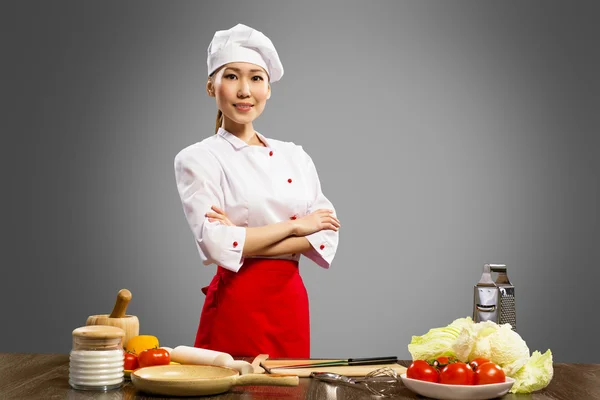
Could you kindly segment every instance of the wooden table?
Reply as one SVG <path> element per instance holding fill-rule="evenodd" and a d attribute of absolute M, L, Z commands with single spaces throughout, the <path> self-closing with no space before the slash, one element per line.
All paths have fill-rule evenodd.
<path fill-rule="evenodd" d="M 136 391 L 129 380 L 122 388 L 106 392 L 90 392 L 73 390 L 68 384 L 69 366 L 69 354 L 34 354 L 0 353 L 0 400 L 21 400 L 38 399 L 42 400 L 61 399 L 73 400 L 88 399 L 115 400 L 137 400 L 163 398 L 145 395 Z M 307 378 L 301 378 L 298 387 L 271 387 L 267 386 L 235 387 L 229 392 L 218 396 L 206 396 L 201 399 L 238 400 L 282 400 L 286 399 L 337 400 L 382 399 L 365 391 L 342 385 L 334 385 Z M 589 400 L 600 399 L 600 364 L 565 364 L 559 363 L 554 365 L 554 378 L 547 388 L 529 395 L 506 395 L 502 399 L 517 399 L 546 400 L 551 399 L 572 400 Z M 395 399 L 424 399 L 402 386 Z M 402 361 L 402 365 L 409 366 L 409 361 Z"/>

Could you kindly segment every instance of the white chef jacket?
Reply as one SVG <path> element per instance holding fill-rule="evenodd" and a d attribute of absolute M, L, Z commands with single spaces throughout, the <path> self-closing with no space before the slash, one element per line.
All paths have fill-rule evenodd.
<path fill-rule="evenodd" d="M 215 264 L 237 273 L 244 261 L 242 254 L 246 232 L 245 227 L 258 227 L 301 217 L 321 208 L 335 210 L 332 203 L 323 195 L 315 166 L 310 156 L 298 145 L 273 139 L 268 139 L 259 133 L 257 134 L 266 147 L 249 145 L 221 127 L 217 134 L 185 148 L 176 155 L 174 163 L 177 186 L 186 218 L 193 233 L 200 256 L 204 265 Z M 337 249 L 339 233 L 331 230 L 323 230 L 307 236 L 312 248 L 303 254 L 323 268 L 329 268 Z M 213 205 L 220 207 L 235 226 L 228 226 L 215 222 L 209 222 L 205 215 Z M 299 260 L 300 254 L 289 254 L 270 258 Z"/>

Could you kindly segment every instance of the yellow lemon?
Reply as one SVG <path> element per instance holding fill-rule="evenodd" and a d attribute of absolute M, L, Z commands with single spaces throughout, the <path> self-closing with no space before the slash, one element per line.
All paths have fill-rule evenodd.
<path fill-rule="evenodd" d="M 148 349 L 157 348 L 159 347 L 159 341 L 157 337 L 150 335 L 138 335 L 130 338 L 125 347 L 126 351 L 139 355 L 143 351 Z"/>

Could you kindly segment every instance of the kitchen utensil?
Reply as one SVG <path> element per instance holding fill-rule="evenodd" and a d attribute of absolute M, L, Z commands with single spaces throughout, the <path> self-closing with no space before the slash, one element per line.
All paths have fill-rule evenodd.
<path fill-rule="evenodd" d="M 131 373 L 131 380 L 136 389 L 152 394 L 168 396 L 196 396 L 220 394 L 228 391 L 232 386 L 257 385 L 286 386 L 297 386 L 299 382 L 298 375 L 277 375 L 255 374 L 239 375 L 238 371 L 230 368 L 205 365 L 165 365 L 163 366 L 154 366 L 137 369 Z"/>
<path fill-rule="evenodd" d="M 474 288 L 473 319 L 475 322 L 488 321 L 492 321 L 499 324 L 509 323 L 514 331 L 516 331 L 516 316 L 515 289 L 508 278 L 506 265 L 502 264 L 485 264 L 482 276 L 480 280 Z M 496 281 L 492 281 L 491 272 L 497 272 L 498 274 Z"/>
<path fill-rule="evenodd" d="M 506 382 L 502 383 L 478 385 L 455 385 L 435 383 L 408 378 L 403 373 L 400 377 L 405 386 L 412 391 L 420 395 L 428 398 L 444 400 L 477 400 L 494 399 L 506 395 L 515 382 L 514 378 L 506 377 Z"/>
<path fill-rule="evenodd" d="M 315 368 L 320 367 L 339 366 L 362 365 L 368 365 L 391 364 L 397 363 L 398 359 L 394 356 L 387 356 L 385 357 L 363 358 L 353 358 L 342 360 L 335 360 L 331 361 L 317 362 L 302 364 L 296 364 L 284 366 L 279 366 L 278 368 L 292 369 L 301 368 Z"/>
<path fill-rule="evenodd" d="M 125 335 L 122 341 L 122 348 L 126 345 L 128 341 L 131 337 L 139 335 L 139 321 L 137 317 L 133 315 L 126 315 L 126 309 L 132 297 L 131 291 L 123 289 L 118 292 L 117 299 L 111 314 L 92 315 L 87 318 L 86 325 L 103 325 L 114 326 L 122 329 L 125 331 Z"/>
<path fill-rule="evenodd" d="M 253 366 L 253 372 L 256 373 L 264 373 L 266 370 L 262 367 L 262 363 L 266 360 L 268 359 L 269 355 L 267 354 L 260 354 L 252 361 L 251 365 Z"/>
<path fill-rule="evenodd" d="M 234 361 L 233 357 L 227 353 L 206 349 L 180 345 L 173 349 L 170 354 L 171 360 L 183 364 L 198 364 L 207 365 L 226 366 L 226 364 Z"/>
<path fill-rule="evenodd" d="M 181 345 L 171 350 L 170 355 L 171 360 L 181 364 L 194 365 L 211 365 L 227 367 L 237 370 L 242 375 L 255 372 L 253 365 L 246 361 L 240 360 L 234 360 L 232 356 L 229 354 L 212 350 Z"/>
<path fill-rule="evenodd" d="M 252 373 L 254 373 L 254 369 L 252 365 L 248 362 L 243 360 L 236 360 L 227 363 L 223 366 L 234 369 L 240 373 L 240 375 L 244 375 Z"/>
<path fill-rule="evenodd" d="M 367 390 L 373 394 L 384 397 L 394 396 L 398 390 L 401 384 L 396 371 L 388 367 L 384 367 L 371 372 L 364 377 L 355 378 L 328 372 L 312 372 L 310 376 L 313 378 L 331 383 L 340 383 Z"/>
<path fill-rule="evenodd" d="M 86 326 L 75 329 L 72 333 L 73 339 L 73 345 L 69 360 L 69 385 L 75 389 L 105 391 L 118 388 L 122 385 L 124 378 L 124 354 L 122 344 L 122 339 L 126 333 L 122 329 L 117 327 L 96 325 L 98 326 Z"/>
<path fill-rule="evenodd" d="M 328 366 L 309 368 L 280 368 L 283 366 L 305 364 L 308 362 L 317 362 L 340 361 L 331 359 L 266 359 L 259 365 L 269 373 L 286 374 L 296 374 L 301 377 L 310 377 L 311 372 L 330 372 L 352 377 L 363 377 L 373 371 L 384 367 L 388 367 L 396 371 L 398 375 L 405 372 L 407 368 L 398 364 L 357 365 L 349 366 Z"/>

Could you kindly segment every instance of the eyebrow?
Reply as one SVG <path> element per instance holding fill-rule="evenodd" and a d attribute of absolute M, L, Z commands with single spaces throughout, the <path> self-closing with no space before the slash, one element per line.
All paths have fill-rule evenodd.
<path fill-rule="evenodd" d="M 239 68 L 233 67 L 228 67 L 225 69 L 230 69 L 235 71 L 238 72 L 242 72 Z M 266 72 L 261 69 L 251 69 L 250 72 L 257 72 L 264 73 Z"/>

